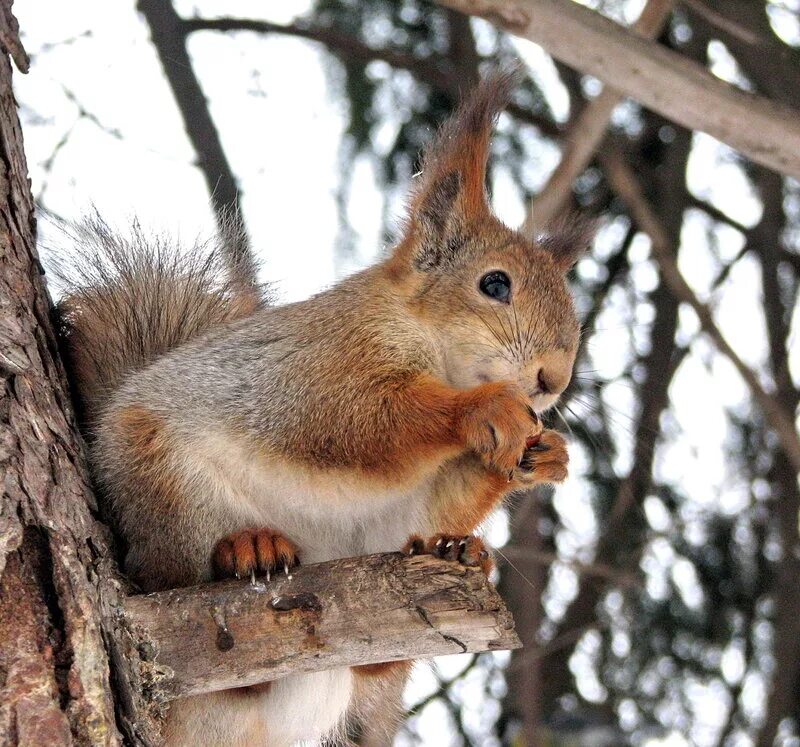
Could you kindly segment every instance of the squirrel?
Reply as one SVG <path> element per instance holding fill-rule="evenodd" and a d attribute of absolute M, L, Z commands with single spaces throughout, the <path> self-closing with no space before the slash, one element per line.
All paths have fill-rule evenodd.
<path fill-rule="evenodd" d="M 562 435 L 541 425 L 538 415 L 553 405 L 569 383 L 581 333 L 565 275 L 592 241 L 583 225 L 565 226 L 541 239 L 527 237 L 503 224 L 490 210 L 485 186 L 490 137 L 497 118 L 510 99 L 519 74 L 502 70 L 484 78 L 425 151 L 400 241 L 381 261 L 302 302 L 271 306 L 232 269 L 221 281 L 218 253 L 179 258 L 167 242 L 150 240 L 137 229 L 132 239 L 119 238 L 97 218 L 77 228 L 79 277 L 68 282 L 61 306 L 67 353 L 84 416 L 93 477 L 123 546 L 125 572 L 145 591 L 289 569 L 295 565 L 381 551 L 428 553 L 489 570 L 491 561 L 476 529 L 510 492 L 566 479 L 569 453 Z M 334 738 L 354 709 L 398 691 L 410 668 L 407 662 L 392 663 L 289 676 L 267 684 L 174 701 L 165 722 L 165 740 L 168 745 L 281 745 Z"/>

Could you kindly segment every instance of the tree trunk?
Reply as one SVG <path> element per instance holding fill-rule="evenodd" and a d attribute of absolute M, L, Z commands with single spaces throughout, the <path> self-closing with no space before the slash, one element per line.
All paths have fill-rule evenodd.
<path fill-rule="evenodd" d="M 120 587 L 107 530 L 96 518 L 96 506 L 87 480 L 82 449 L 49 317 L 49 303 L 36 250 L 34 209 L 12 83 L 9 53 L 22 73 L 28 70 L 10 0 L 0 0 L 0 177 L 0 461 L 3 489 L 0 515 L 0 745 L 115 745 L 121 743 L 110 682 L 109 650 L 103 637 L 102 616 L 112 612 Z"/>

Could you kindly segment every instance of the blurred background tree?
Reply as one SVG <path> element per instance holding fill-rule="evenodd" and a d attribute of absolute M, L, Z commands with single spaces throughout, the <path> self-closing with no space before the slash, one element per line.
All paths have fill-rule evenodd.
<path fill-rule="evenodd" d="M 42 206 L 71 218 L 93 201 L 105 212 L 139 212 L 141 220 L 203 227 L 233 204 L 249 239 L 236 249 L 265 260 L 264 277 L 284 279 L 287 297 L 300 297 L 370 261 L 381 244 L 391 242 L 420 150 L 436 127 L 486 68 L 520 59 L 529 74 L 498 126 L 489 185 L 498 213 L 513 225 L 578 209 L 600 218 L 600 229 L 592 252 L 577 265 L 572 280 L 585 331 L 573 384 L 549 420 L 572 435 L 573 477 L 558 490 L 520 496 L 494 518 L 486 531 L 498 549 L 500 587 L 513 610 L 525 648 L 515 653 L 448 658 L 418 672 L 406 694 L 408 716 L 397 737 L 398 745 L 800 745 L 800 560 L 798 471 L 747 382 L 700 319 L 704 309 L 773 403 L 795 424 L 798 402 L 797 286 L 800 269 L 800 183 L 755 164 L 708 135 L 687 130 L 630 100 L 610 96 L 599 81 L 553 61 L 545 50 L 458 11 L 416 0 L 310 0 L 254 9 L 250 4 L 157 0 L 89 7 L 60 20 L 53 3 L 40 0 L 18 10 L 33 73 L 18 85 L 35 193 Z M 626 26 L 644 14 L 638 29 L 731 84 L 800 110 L 800 3 L 795 0 L 588 0 L 584 4 Z M 581 120 L 600 134 L 598 147 L 563 186 L 554 169 L 582 139 Z M 701 315 L 665 279 L 665 265 L 681 272 Z M 355 738 L 365 745 L 382 743 L 366 726 Z"/>

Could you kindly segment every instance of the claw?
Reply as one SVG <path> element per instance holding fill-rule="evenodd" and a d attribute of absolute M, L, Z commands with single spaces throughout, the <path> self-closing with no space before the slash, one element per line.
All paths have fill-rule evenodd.
<path fill-rule="evenodd" d="M 289 568 L 288 563 L 284 562 L 284 567 L 283 565 L 285 575 L 290 581 L 292 577 L 289 571 Z"/>
<path fill-rule="evenodd" d="M 443 543 L 445 539 L 440 537 L 437 541 L 436 544 L 436 548 L 439 549 Z"/>
<path fill-rule="evenodd" d="M 250 575 L 250 582 L 252 586 L 256 586 L 256 576 L 255 569 L 252 569 Z"/>
<path fill-rule="evenodd" d="M 453 546 L 454 542 L 454 540 L 451 540 L 447 542 L 445 549 L 448 550 Z"/>

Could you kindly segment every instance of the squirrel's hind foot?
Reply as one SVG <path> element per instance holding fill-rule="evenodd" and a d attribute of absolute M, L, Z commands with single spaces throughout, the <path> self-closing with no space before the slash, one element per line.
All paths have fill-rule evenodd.
<path fill-rule="evenodd" d="M 298 547 L 281 533 L 268 528 L 248 528 L 230 534 L 224 537 L 217 543 L 212 559 L 216 578 L 254 578 L 256 573 L 263 574 L 269 579 L 272 573 L 282 571 L 288 576 L 291 568 L 300 564 Z"/>
<path fill-rule="evenodd" d="M 418 535 L 412 535 L 406 543 L 402 552 L 407 555 L 429 554 L 447 560 L 458 562 L 463 565 L 473 567 L 480 567 L 488 575 L 492 569 L 494 564 L 488 551 L 482 539 L 473 535 L 464 536 L 439 533 L 425 540 Z"/>

